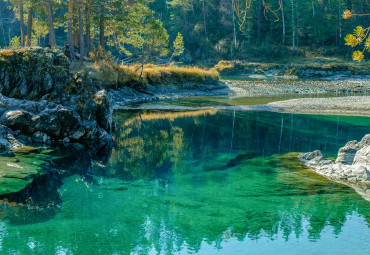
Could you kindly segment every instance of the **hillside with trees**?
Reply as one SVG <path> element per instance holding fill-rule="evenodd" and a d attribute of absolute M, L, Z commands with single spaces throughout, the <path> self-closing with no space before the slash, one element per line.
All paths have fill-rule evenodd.
<path fill-rule="evenodd" d="M 89 0 L 1 0 L 0 5 L 0 46 L 15 48 L 21 46 L 64 46 L 68 44 L 77 54 L 92 58 L 92 53 L 99 55 L 105 52 L 110 52 L 118 62 L 159 63 L 178 61 L 189 64 L 215 62 L 222 60 L 256 60 L 268 61 L 295 56 L 333 56 L 350 59 L 353 50 L 345 44 L 344 38 L 360 25 L 364 28 L 370 27 L 370 5 L 368 1 L 360 0 L 282 0 L 278 1 L 252 0 L 241 1 L 237 0 L 155 0 L 145 1 L 109 0 L 105 1 Z M 347 10 L 351 10 L 352 17 L 342 15 Z M 182 50 L 176 49 L 176 45 L 181 46 Z M 369 31 L 365 30 L 366 36 Z"/>

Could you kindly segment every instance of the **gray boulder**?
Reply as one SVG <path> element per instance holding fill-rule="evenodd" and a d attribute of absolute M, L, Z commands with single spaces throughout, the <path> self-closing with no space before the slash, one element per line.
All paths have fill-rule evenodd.
<path fill-rule="evenodd" d="M 339 149 L 338 156 L 335 163 L 340 163 L 348 165 L 351 165 L 354 161 L 357 151 L 363 148 L 367 145 L 370 145 L 370 134 L 368 134 L 359 142 L 356 141 L 356 140 L 348 142 L 345 146 Z"/>
<path fill-rule="evenodd" d="M 360 142 L 354 141 L 350 141 L 343 147 L 339 149 L 338 156 L 334 164 L 331 160 L 327 160 L 322 156 L 320 151 L 317 151 L 309 153 L 303 153 L 298 156 L 305 164 L 307 166 L 316 172 L 331 179 L 347 181 L 357 183 L 370 183 L 370 136 L 368 133 Z"/>

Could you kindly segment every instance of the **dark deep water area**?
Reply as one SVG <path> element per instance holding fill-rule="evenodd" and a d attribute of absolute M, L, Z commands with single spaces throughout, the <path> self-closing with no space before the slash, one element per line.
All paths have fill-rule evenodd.
<path fill-rule="evenodd" d="M 370 203 L 347 186 L 330 181 L 308 170 L 296 159 L 297 153 L 320 149 L 325 157 L 333 157 L 346 142 L 355 139 L 359 140 L 370 131 L 370 118 L 361 117 L 327 116 L 285 114 L 260 111 L 234 111 L 211 109 L 188 111 L 154 110 L 132 110 L 115 112 L 114 118 L 117 123 L 113 148 L 109 154 L 102 158 L 92 158 L 86 155 L 67 154 L 60 150 L 19 153 L 1 158 L 1 168 L 19 166 L 23 169 L 40 164 L 44 172 L 32 181 L 23 179 L 28 188 L 9 195 L 6 190 L 0 192 L 0 254 L 223 254 L 370 254 Z M 9 187 L 16 185 L 10 182 Z"/>

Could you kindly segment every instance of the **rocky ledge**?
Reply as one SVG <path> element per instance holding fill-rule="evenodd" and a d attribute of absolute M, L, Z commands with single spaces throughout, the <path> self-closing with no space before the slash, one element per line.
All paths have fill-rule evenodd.
<path fill-rule="evenodd" d="M 367 134 L 359 143 L 355 140 L 349 142 L 343 147 L 339 149 L 338 156 L 334 162 L 324 158 L 319 150 L 312 152 L 300 154 L 298 157 L 310 168 L 321 175 L 333 179 L 337 179 L 356 183 L 361 182 L 370 184 L 370 134 Z"/>
<path fill-rule="evenodd" d="M 348 142 L 344 147 L 340 148 L 335 162 L 324 158 L 321 151 L 317 150 L 313 152 L 303 153 L 298 156 L 304 163 L 308 167 L 317 173 L 332 180 L 351 187 L 365 199 L 370 201 L 370 134 L 367 134 L 359 143 L 356 140 Z"/>
<path fill-rule="evenodd" d="M 112 111 L 111 99 L 107 92 L 99 87 L 85 86 L 82 80 L 76 74 L 75 78 L 70 71 L 70 63 L 67 57 L 60 51 L 40 48 L 29 48 L 25 49 L 0 51 L 0 149 L 5 150 L 21 147 L 29 143 L 43 143 L 47 144 L 58 143 L 68 144 L 73 143 L 97 147 L 111 143 Z"/>

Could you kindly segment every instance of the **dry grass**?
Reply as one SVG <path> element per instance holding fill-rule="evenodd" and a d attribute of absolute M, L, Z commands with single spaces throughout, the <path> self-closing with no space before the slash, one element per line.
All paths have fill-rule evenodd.
<path fill-rule="evenodd" d="M 143 71 L 140 65 L 119 65 L 105 60 L 94 63 L 86 63 L 82 66 L 76 65 L 73 69 L 74 71 L 84 73 L 89 78 L 109 88 L 117 88 L 125 86 L 133 87 L 149 85 L 167 85 L 172 84 L 172 85 L 192 87 L 199 86 L 203 84 L 210 84 L 219 81 L 219 73 L 214 69 L 204 69 L 190 66 L 182 67 L 171 65 L 162 66 L 152 65 L 144 65 Z"/>
<path fill-rule="evenodd" d="M 186 83 L 194 83 L 194 85 L 200 85 L 204 83 L 208 83 L 219 79 L 219 73 L 214 69 L 204 69 L 192 66 L 186 66 L 182 67 L 171 65 L 165 65 L 161 66 L 153 65 L 144 65 L 143 70 L 140 65 L 123 65 L 119 67 L 123 70 L 126 70 L 126 72 L 136 75 L 138 80 L 141 74 L 141 79 L 144 84 L 159 85 L 175 84 L 181 86 L 181 84 Z"/>

